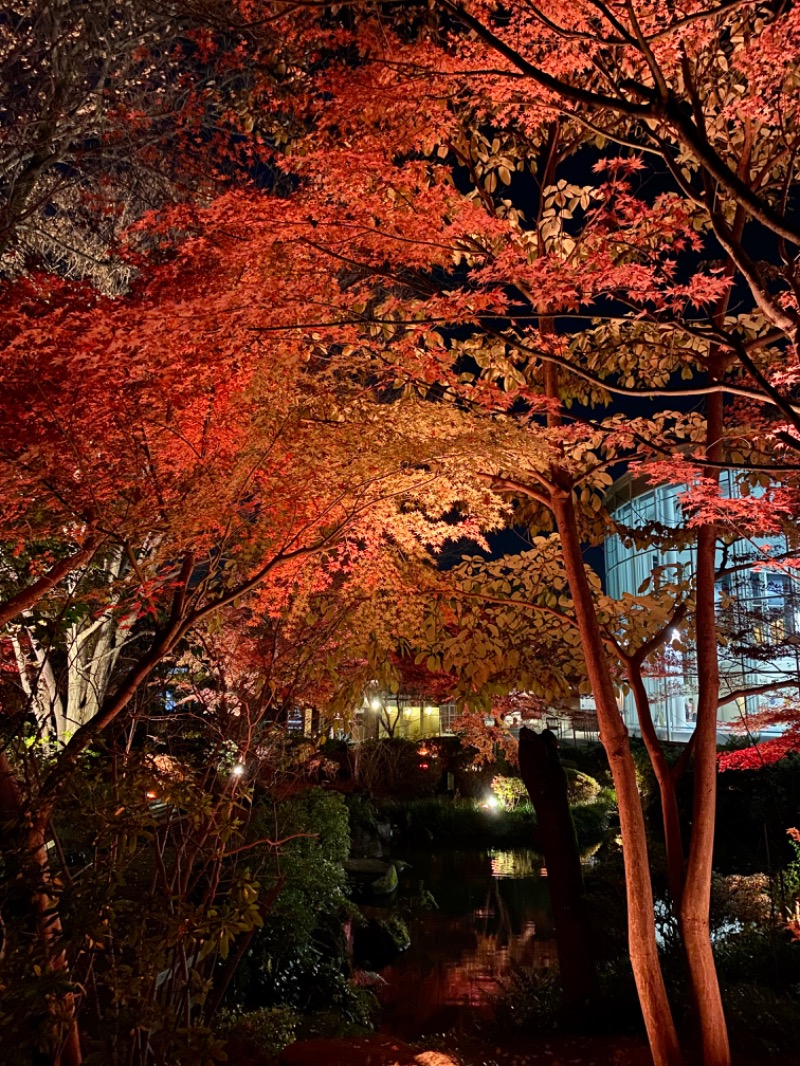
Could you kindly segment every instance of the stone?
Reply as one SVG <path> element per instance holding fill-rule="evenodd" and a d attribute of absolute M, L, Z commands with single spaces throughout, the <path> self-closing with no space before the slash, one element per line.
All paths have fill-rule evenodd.
<path fill-rule="evenodd" d="M 359 887 L 370 893 L 380 895 L 389 894 L 397 888 L 398 882 L 397 870 L 394 864 L 373 859 L 351 859 L 343 862 L 343 867 L 349 879 Z"/>

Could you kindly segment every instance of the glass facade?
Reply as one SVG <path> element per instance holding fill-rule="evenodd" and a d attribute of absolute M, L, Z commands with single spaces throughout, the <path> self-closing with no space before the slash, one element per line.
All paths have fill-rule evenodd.
<path fill-rule="evenodd" d="M 723 572 L 716 589 L 723 694 L 732 696 L 719 710 L 720 739 L 744 724 L 745 716 L 779 706 L 789 690 L 736 695 L 740 690 L 767 686 L 782 681 L 796 684 L 800 673 L 800 598 L 793 570 L 763 566 L 765 558 L 783 556 L 788 550 L 786 539 L 780 536 L 720 544 L 717 553 L 717 569 Z M 668 740 L 686 740 L 694 728 L 697 702 L 697 670 L 692 652 L 682 649 L 678 632 L 673 643 L 645 679 L 657 731 Z M 607 593 L 616 600 L 626 593 L 635 595 L 661 566 L 666 581 L 678 575 L 689 580 L 694 565 L 691 549 L 668 550 L 637 546 L 629 539 L 616 535 L 607 540 L 604 549 Z M 621 479 L 610 491 L 609 505 L 617 525 L 634 531 L 652 523 L 655 532 L 681 528 L 682 518 L 680 499 L 686 487 L 671 485 L 654 486 L 628 477 Z M 632 733 L 639 730 L 632 694 L 619 693 L 620 709 Z M 727 475 L 723 475 L 723 491 L 734 497 L 739 488 Z"/>
<path fill-rule="evenodd" d="M 356 711 L 357 727 L 355 731 L 359 739 L 396 737 L 410 739 L 452 734 L 457 713 L 455 703 L 436 704 L 430 701 L 421 700 L 419 696 L 392 695 L 385 693 L 374 693 L 364 699 L 363 706 Z"/>

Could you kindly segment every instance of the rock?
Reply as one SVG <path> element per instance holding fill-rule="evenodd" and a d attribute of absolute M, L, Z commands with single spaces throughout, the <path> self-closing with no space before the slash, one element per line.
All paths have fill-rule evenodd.
<path fill-rule="evenodd" d="M 380 895 L 391 893 L 397 888 L 398 882 L 397 870 L 394 864 L 374 859 L 350 859 L 343 863 L 343 867 L 349 879 L 360 888 L 373 894 Z"/>
<path fill-rule="evenodd" d="M 371 883 L 369 887 L 372 893 L 381 895 L 393 892 L 398 888 L 398 873 L 395 864 L 390 864 L 385 874 L 381 877 Z"/>
<path fill-rule="evenodd" d="M 362 828 L 358 827 L 351 832 L 351 853 L 358 859 L 363 858 L 380 859 L 384 853 L 384 848 L 380 834 L 376 836 L 366 831 Z"/>

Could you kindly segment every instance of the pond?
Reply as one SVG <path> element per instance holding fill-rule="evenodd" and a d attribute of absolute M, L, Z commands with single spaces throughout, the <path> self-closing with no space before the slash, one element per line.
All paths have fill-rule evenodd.
<path fill-rule="evenodd" d="M 418 854 L 406 857 L 411 865 L 404 875 L 413 884 L 421 881 L 435 899 L 439 909 L 417 912 L 409 922 L 411 946 L 380 972 L 386 984 L 378 991 L 383 1007 L 382 1028 L 409 1040 L 422 1034 L 455 1029 L 468 1017 L 492 1015 L 492 1002 L 502 993 L 516 967 L 545 968 L 557 963 L 547 878 L 539 854 L 523 848 L 511 851 L 472 852 L 460 851 Z"/>

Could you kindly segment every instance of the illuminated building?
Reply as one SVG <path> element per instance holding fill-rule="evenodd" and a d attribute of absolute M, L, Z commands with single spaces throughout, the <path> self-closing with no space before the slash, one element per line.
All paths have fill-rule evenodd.
<path fill-rule="evenodd" d="M 449 702 L 439 704 L 422 698 L 418 695 L 389 694 L 374 687 L 365 696 L 361 707 L 356 710 L 357 734 L 360 739 L 377 739 L 391 737 L 412 739 L 453 734 L 453 721 L 456 717 L 456 704 Z"/>
<path fill-rule="evenodd" d="M 732 732 L 740 732 L 745 716 L 779 707 L 787 697 L 795 695 L 800 675 L 800 597 L 794 569 L 762 565 L 766 557 L 781 558 L 791 549 L 784 536 L 739 540 L 718 546 L 716 594 L 720 640 L 721 693 L 732 697 L 719 707 L 720 741 Z M 665 740 L 687 740 L 694 728 L 698 688 L 697 669 L 692 653 L 681 648 L 680 634 L 676 631 L 674 641 L 645 681 L 657 730 Z M 648 546 L 636 546 L 632 540 L 616 535 L 608 538 L 604 546 L 606 591 L 617 601 L 626 593 L 636 596 L 658 566 L 666 579 L 692 575 L 693 555 L 691 548 L 669 550 Z M 680 497 L 687 490 L 681 485 L 650 485 L 646 479 L 627 475 L 612 486 L 607 502 L 616 524 L 623 529 L 650 529 L 656 534 L 682 527 Z M 633 694 L 620 695 L 621 711 L 631 732 L 639 732 Z M 722 491 L 733 499 L 740 494 L 736 483 L 724 472 Z M 785 682 L 789 686 L 777 690 L 774 685 Z M 762 733 L 780 732 L 775 727 Z"/>

